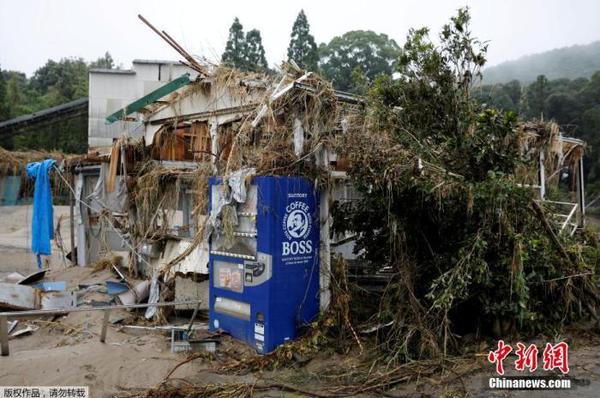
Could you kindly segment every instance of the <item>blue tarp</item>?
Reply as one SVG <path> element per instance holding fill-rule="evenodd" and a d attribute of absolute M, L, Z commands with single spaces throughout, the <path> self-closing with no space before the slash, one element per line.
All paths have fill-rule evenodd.
<path fill-rule="evenodd" d="M 27 175 L 31 179 L 35 179 L 33 208 L 32 225 L 32 251 L 38 256 L 38 267 L 41 267 L 40 255 L 51 255 L 51 247 L 50 240 L 54 238 L 53 221 L 53 213 L 52 196 L 50 184 L 49 173 L 50 169 L 55 165 L 55 160 L 48 159 L 41 162 L 29 163 L 26 168 Z"/>

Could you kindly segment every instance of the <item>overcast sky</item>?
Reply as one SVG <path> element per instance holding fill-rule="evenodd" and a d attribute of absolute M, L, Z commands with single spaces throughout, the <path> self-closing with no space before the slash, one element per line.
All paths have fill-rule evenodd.
<path fill-rule="evenodd" d="M 460 6 L 470 5 L 473 19 L 472 29 L 476 36 L 490 42 L 488 56 L 490 65 L 532 53 L 575 44 L 584 44 L 600 39 L 600 1 L 596 0 L 484 0 L 474 1 L 436 0 L 398 1 L 360 0 L 330 1 L 322 0 L 276 1 L 242 0 L 238 1 L 112 0 L 0 0 L 0 68 L 25 71 L 29 76 L 49 59 L 57 60 L 63 57 L 81 57 L 90 61 L 109 51 L 118 64 L 129 69 L 132 59 L 181 59 L 173 50 L 136 17 L 139 12 L 161 29 L 165 30 L 191 53 L 218 60 L 226 42 L 229 26 L 237 15 L 246 31 L 256 27 L 261 31 L 268 60 L 272 66 L 285 58 L 291 27 L 300 8 L 304 9 L 317 43 L 325 42 L 347 31 L 360 29 L 386 33 L 401 45 L 409 28 L 427 26 L 436 32 Z"/>

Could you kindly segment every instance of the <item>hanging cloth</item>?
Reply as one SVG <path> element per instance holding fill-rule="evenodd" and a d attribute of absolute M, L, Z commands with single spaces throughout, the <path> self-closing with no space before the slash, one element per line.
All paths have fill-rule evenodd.
<path fill-rule="evenodd" d="M 26 171 L 28 177 L 35 180 L 33 205 L 32 228 L 32 235 L 31 248 L 33 252 L 37 257 L 37 262 L 38 268 L 42 269 L 41 255 L 51 255 L 51 247 L 50 240 L 54 238 L 53 221 L 53 214 L 52 195 L 49 176 L 50 169 L 55 165 L 55 160 L 48 159 L 41 162 L 36 162 L 27 164 Z"/>

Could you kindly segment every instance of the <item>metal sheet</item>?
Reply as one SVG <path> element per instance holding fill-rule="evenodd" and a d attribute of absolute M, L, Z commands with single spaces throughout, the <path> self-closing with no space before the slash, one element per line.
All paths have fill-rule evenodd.
<path fill-rule="evenodd" d="M 23 310 L 35 309 L 39 307 L 39 296 L 34 288 L 27 286 L 17 284 L 5 283 L 0 283 L 0 309 Z"/>

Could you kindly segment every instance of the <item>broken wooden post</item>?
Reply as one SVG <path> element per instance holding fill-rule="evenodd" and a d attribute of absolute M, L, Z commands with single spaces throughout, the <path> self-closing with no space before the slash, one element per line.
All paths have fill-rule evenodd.
<path fill-rule="evenodd" d="M 70 192 L 70 233 L 70 244 L 71 258 L 71 262 L 73 266 L 77 265 L 77 257 L 75 253 L 75 239 L 74 235 L 75 225 L 74 215 L 75 199 L 75 195 L 71 190 Z M 74 186 L 74 176 L 72 171 L 70 175 L 70 180 L 71 186 Z"/>
<path fill-rule="evenodd" d="M 577 198 L 579 209 L 577 221 L 578 227 L 583 228 L 585 225 L 585 194 L 584 181 L 585 177 L 584 175 L 583 154 L 579 159 L 575 167 L 577 168 L 576 175 L 577 176 L 576 180 Z"/>
<path fill-rule="evenodd" d="M 7 316 L 0 316 L 0 337 L 1 355 L 3 356 L 7 356 L 9 355 L 8 332 L 8 321 Z"/>
<path fill-rule="evenodd" d="M 104 311 L 104 314 L 102 326 L 100 337 L 100 342 L 104 343 L 105 342 L 108 324 L 110 317 L 110 310 L 108 309 Z"/>

